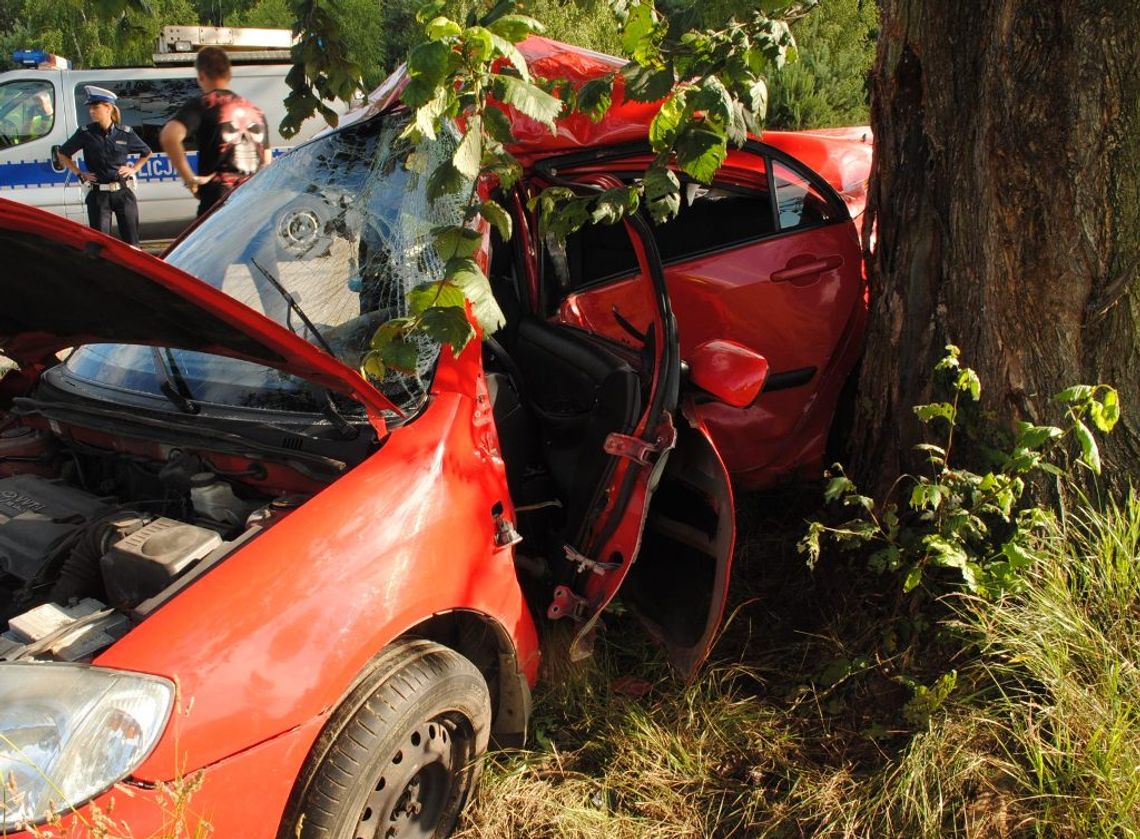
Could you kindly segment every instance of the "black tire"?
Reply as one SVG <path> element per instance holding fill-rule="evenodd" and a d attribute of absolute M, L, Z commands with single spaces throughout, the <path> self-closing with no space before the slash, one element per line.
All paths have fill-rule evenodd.
<path fill-rule="evenodd" d="M 450 834 L 477 780 L 489 737 L 491 710 L 487 683 L 472 663 L 453 651 L 432 642 L 415 640 L 398 643 L 381 654 L 370 674 L 335 711 L 317 741 L 298 780 L 280 837 L 311 839 L 442 839 Z"/>

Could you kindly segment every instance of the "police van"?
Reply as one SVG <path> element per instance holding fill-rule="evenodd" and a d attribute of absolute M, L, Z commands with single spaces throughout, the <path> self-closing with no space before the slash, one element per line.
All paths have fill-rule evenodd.
<path fill-rule="evenodd" d="M 261 62 L 288 60 L 291 34 L 286 30 L 167 26 L 160 35 L 155 67 L 74 70 L 63 60 L 35 51 L 16 52 L 15 60 L 30 67 L 0 73 L 0 197 L 28 203 L 83 223 L 87 220 L 84 189 L 79 180 L 58 162 L 55 152 L 76 130 L 90 122 L 85 101 L 84 86 L 93 85 L 115 92 L 123 123 L 136 131 L 154 152 L 138 174 L 137 194 L 142 239 L 173 237 L 194 218 L 198 202 L 182 184 L 168 157 L 161 152 L 158 137 L 162 128 L 188 98 L 200 95 L 193 59 L 198 47 L 214 44 L 227 49 L 234 67 L 230 89 L 262 108 L 270 130 L 270 141 L 275 157 L 327 127 L 319 118 L 308 119 L 298 134 L 286 141 L 277 130 L 285 112 L 283 102 L 289 91 L 285 80 L 290 64 Z M 197 151 L 190 136 L 185 141 L 192 167 L 197 168 Z"/>

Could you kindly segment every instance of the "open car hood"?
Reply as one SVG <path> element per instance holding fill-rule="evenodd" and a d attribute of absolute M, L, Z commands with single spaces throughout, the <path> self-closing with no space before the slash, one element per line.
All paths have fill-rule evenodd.
<path fill-rule="evenodd" d="M 318 386 L 350 397 L 361 403 L 377 422 L 380 411 L 400 411 L 355 370 L 230 296 L 166 262 L 91 229 L 27 205 L 0 199 L 0 250 L 5 264 L 0 276 L 0 353 L 24 366 L 53 361 L 53 354 L 64 348 L 99 342 L 149 345 L 198 351 L 254 362 L 295 375 Z"/>

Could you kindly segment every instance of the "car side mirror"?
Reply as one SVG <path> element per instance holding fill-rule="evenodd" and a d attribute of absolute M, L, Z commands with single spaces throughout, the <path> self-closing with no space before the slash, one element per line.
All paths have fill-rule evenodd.
<path fill-rule="evenodd" d="M 690 382 L 725 404 L 735 407 L 747 407 L 753 403 L 761 391 L 768 375 L 768 363 L 766 358 L 742 344 L 722 339 L 714 339 L 697 346 L 692 352 L 688 361 Z"/>
<path fill-rule="evenodd" d="M 61 173 L 65 171 L 64 165 L 60 162 L 59 157 L 60 145 L 57 144 L 52 146 L 50 150 L 51 158 L 50 164 L 53 171 Z"/>

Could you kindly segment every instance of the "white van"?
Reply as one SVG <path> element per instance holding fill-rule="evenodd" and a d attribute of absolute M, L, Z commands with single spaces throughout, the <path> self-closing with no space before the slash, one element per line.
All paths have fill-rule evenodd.
<path fill-rule="evenodd" d="M 116 92 L 123 121 L 138 133 L 154 152 L 138 175 L 138 199 L 142 239 L 163 238 L 176 235 L 196 216 L 197 200 L 183 186 L 168 157 L 160 151 L 158 137 L 161 129 L 187 99 L 200 94 L 193 65 L 128 69 L 23 69 L 0 73 L 0 197 L 28 203 L 81 222 L 87 221 L 84 193 L 76 177 L 57 162 L 54 151 L 80 127 L 91 121 L 84 103 L 84 85 L 95 85 Z M 275 155 L 308 139 L 327 126 L 318 118 L 307 120 L 299 134 L 285 141 L 277 131 L 285 112 L 283 102 L 289 91 L 285 79 L 290 64 L 235 65 L 230 88 L 264 110 Z M 187 146 L 192 166 L 197 167 L 197 151 L 188 137 Z"/>

